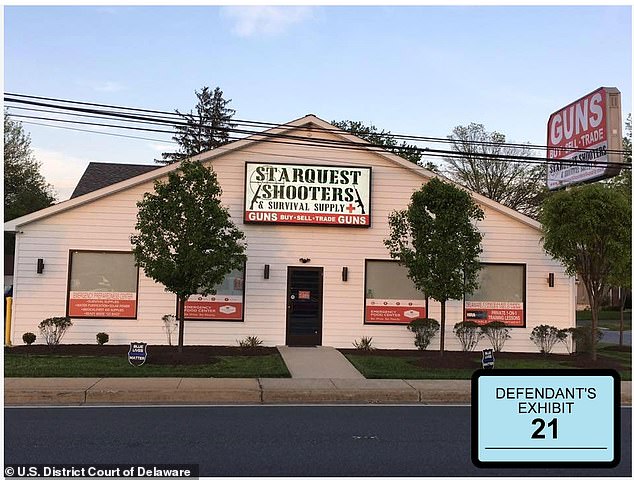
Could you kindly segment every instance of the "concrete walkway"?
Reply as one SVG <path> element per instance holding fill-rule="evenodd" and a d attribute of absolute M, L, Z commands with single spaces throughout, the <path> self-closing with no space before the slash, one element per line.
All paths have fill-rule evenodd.
<path fill-rule="evenodd" d="M 470 380 L 409 380 L 387 379 L 338 379 L 248 378 L 239 379 L 217 378 L 5 378 L 5 405 L 164 405 L 187 404 L 205 405 L 224 404 L 320 404 L 350 403 L 415 404 L 445 405 L 458 404 L 469 405 L 471 401 Z M 621 382 L 621 405 L 631 405 L 632 382 Z"/>
<path fill-rule="evenodd" d="M 325 346 L 311 347 L 298 347 L 276 346 L 281 355 L 292 377 L 299 379 L 364 379 L 363 375 L 346 359 L 344 355 L 334 348 Z"/>

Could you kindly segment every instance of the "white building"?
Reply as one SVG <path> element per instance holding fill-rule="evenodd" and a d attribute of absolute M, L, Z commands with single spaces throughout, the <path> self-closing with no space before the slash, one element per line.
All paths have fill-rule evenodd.
<path fill-rule="evenodd" d="M 215 170 L 223 190 L 222 198 L 236 224 L 244 231 L 248 242 L 246 270 L 229 275 L 214 297 L 193 297 L 187 305 L 185 344 L 236 345 L 236 340 L 256 335 L 267 345 L 327 345 L 347 348 L 363 336 L 370 336 L 377 348 L 414 348 L 412 333 L 405 326 L 412 318 L 426 314 L 432 318 L 440 319 L 440 305 L 414 289 L 403 268 L 391 260 L 383 242 L 389 233 L 387 218 L 392 210 L 407 208 L 411 194 L 436 174 L 338 130 L 312 114 L 284 125 L 194 157 Z M 130 240 L 136 221 L 137 201 L 178 164 L 156 168 L 5 223 L 5 229 L 16 233 L 12 344 L 19 344 L 24 332 L 38 333 L 38 322 L 50 316 L 71 316 L 74 324 L 64 339 L 64 343 L 94 343 L 96 332 L 108 332 L 112 345 L 142 340 L 151 344 L 167 344 L 160 317 L 175 312 L 176 298 L 134 266 Z M 481 288 L 473 297 L 447 303 L 446 349 L 457 350 L 461 347 L 452 332 L 453 325 L 467 318 L 483 322 L 501 319 L 513 327 L 505 351 L 538 351 L 529 338 L 532 328 L 543 323 L 563 328 L 574 326 L 575 284 L 560 264 L 546 255 L 540 244 L 540 223 L 480 195 L 472 194 L 486 216 L 477 226 L 483 234 Z M 356 142 L 357 148 L 326 148 L 328 140 Z M 439 339 L 437 335 L 429 348 L 438 349 Z"/>

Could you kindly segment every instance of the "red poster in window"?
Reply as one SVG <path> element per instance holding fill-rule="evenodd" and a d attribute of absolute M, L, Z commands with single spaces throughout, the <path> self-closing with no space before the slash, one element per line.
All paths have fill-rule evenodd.
<path fill-rule="evenodd" d="M 299 290 L 298 293 L 298 299 L 305 300 L 310 300 L 310 291 L 305 291 Z"/>
<path fill-rule="evenodd" d="M 242 320 L 243 311 L 242 296 L 238 295 L 192 295 L 185 303 L 185 319 L 192 320 Z"/>
<path fill-rule="evenodd" d="M 515 326 L 524 327 L 524 307 L 522 302 L 495 302 L 465 301 L 465 321 L 473 321 L 481 325 L 495 321 L 503 322 L 508 326 Z"/>
<path fill-rule="evenodd" d="M 397 323 L 408 324 L 413 320 L 417 318 L 426 318 L 425 300 L 419 300 L 370 299 L 366 299 L 366 306 L 365 319 L 366 323 L 381 323 L 392 324 Z"/>
<path fill-rule="evenodd" d="M 68 316 L 73 317 L 119 318 L 134 318 L 136 315 L 136 293 L 132 292 L 101 292 L 79 291 L 71 291 L 69 297 L 69 301 Z"/>

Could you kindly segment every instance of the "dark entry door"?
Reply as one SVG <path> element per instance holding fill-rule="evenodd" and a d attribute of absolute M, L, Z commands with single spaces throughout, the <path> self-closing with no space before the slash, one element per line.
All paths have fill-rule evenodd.
<path fill-rule="evenodd" d="M 322 339 L 322 291 L 323 269 L 312 267 L 288 267 L 287 298 L 287 327 L 286 344 L 290 346 L 312 346 L 321 345 Z"/>

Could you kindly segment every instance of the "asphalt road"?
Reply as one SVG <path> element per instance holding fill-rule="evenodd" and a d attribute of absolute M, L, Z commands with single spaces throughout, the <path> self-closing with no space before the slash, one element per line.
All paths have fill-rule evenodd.
<path fill-rule="evenodd" d="M 606 343 L 615 344 L 619 344 L 620 332 L 618 331 L 603 330 L 603 334 L 601 342 Z M 624 331 L 624 345 L 632 345 L 632 330 Z"/>
<path fill-rule="evenodd" d="M 258 406 L 214 407 L 197 407 L 5 408 L 5 464 L 96 464 L 185 463 L 200 464 L 200 476 L 534 476 L 631 476 L 631 408 L 622 408 L 622 461 L 615 469 L 477 469 L 470 461 L 470 408 L 453 406 Z"/>

